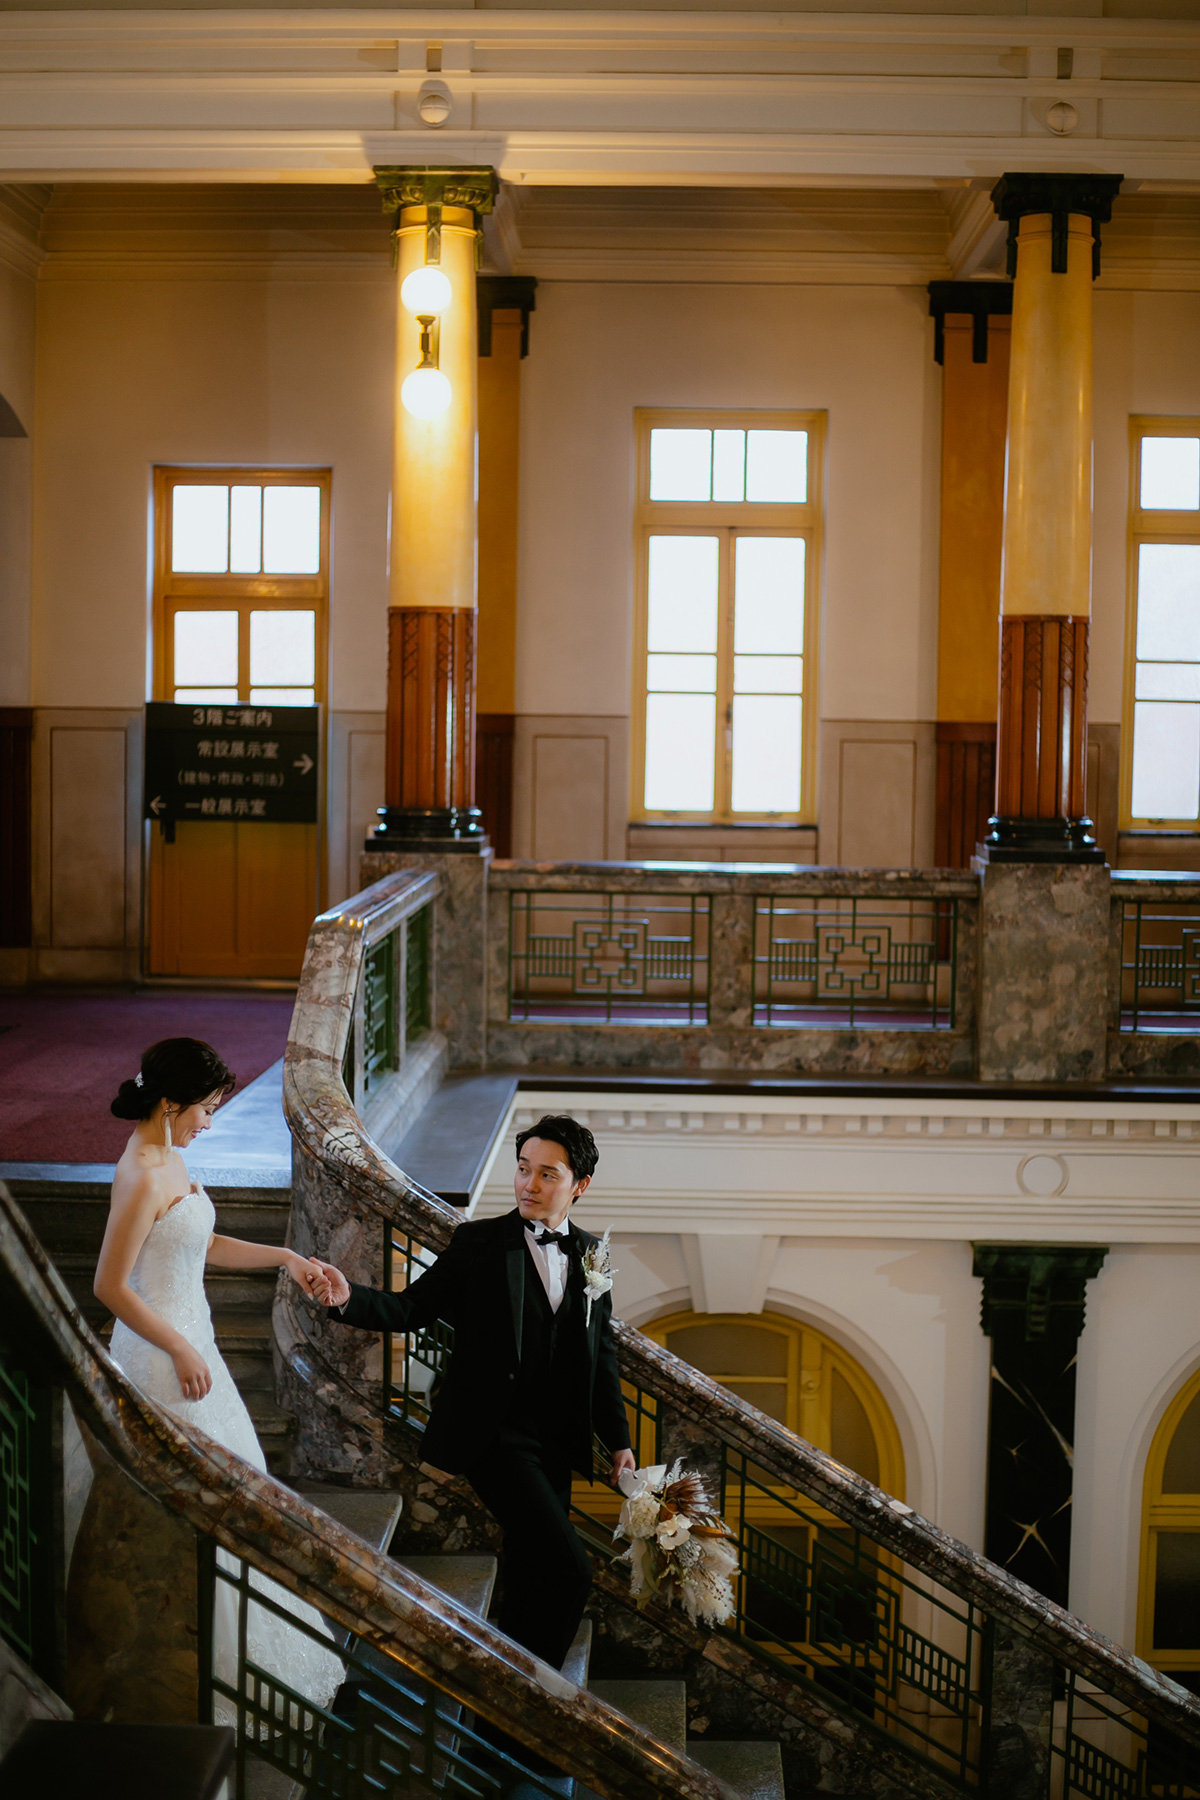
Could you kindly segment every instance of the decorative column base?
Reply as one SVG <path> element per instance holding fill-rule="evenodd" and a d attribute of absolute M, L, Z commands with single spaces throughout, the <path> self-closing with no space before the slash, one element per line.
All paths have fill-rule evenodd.
<path fill-rule="evenodd" d="M 389 639 L 386 805 L 377 809 L 381 822 L 366 842 L 366 851 L 477 853 L 488 846 L 480 809 L 474 805 L 474 672 L 476 616 L 472 608 L 390 608 Z"/>
<path fill-rule="evenodd" d="M 1001 619 L 1000 674 L 996 811 L 977 853 L 984 862 L 1105 863 L 1104 851 L 1095 842 L 1091 820 L 1086 815 L 1086 720 L 1088 645 L 1088 619 L 1081 617 L 1017 614 Z"/>

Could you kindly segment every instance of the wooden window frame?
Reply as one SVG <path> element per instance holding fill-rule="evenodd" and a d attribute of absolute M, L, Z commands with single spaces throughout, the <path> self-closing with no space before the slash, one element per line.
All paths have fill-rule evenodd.
<path fill-rule="evenodd" d="M 1138 1592 L 1137 1654 L 1154 1667 L 1165 1672 L 1200 1672 L 1200 1620 L 1197 1624 L 1197 1642 L 1193 1649 L 1157 1649 L 1153 1643 L 1154 1605 L 1157 1568 L 1157 1541 L 1159 1531 L 1200 1533 L 1200 1494 L 1163 1496 L 1162 1485 L 1166 1461 L 1176 1431 L 1186 1411 L 1200 1392 L 1200 1370 L 1184 1382 L 1166 1409 L 1153 1438 L 1144 1474 Z"/>
<path fill-rule="evenodd" d="M 1120 829 L 1200 832 L 1200 817 L 1180 819 L 1135 816 L 1132 809 L 1139 550 L 1143 543 L 1200 545 L 1200 509 L 1193 512 L 1142 509 L 1140 502 L 1141 468 L 1141 439 L 1147 436 L 1200 438 L 1200 416 L 1131 415 L 1130 428 L 1126 619 L 1122 703 Z M 1192 521 L 1192 529 L 1180 529 L 1184 519 Z"/>
<path fill-rule="evenodd" d="M 249 704 L 249 613 L 260 610 L 312 610 L 316 613 L 314 703 L 324 705 L 328 691 L 328 663 L 332 469 L 232 465 L 196 466 L 158 465 L 154 471 L 153 696 L 161 701 L 174 701 L 172 620 L 178 611 L 236 610 L 239 614 L 238 704 Z M 319 486 L 321 493 L 320 566 L 316 575 L 181 574 L 171 571 L 171 491 L 175 485 Z"/>
<path fill-rule="evenodd" d="M 815 823 L 817 795 L 818 698 L 824 520 L 826 412 L 785 409 L 678 409 L 639 408 L 635 410 L 634 671 L 633 675 L 630 819 L 636 823 L 749 824 L 792 828 Z M 733 696 L 734 545 L 738 536 L 793 536 L 805 539 L 804 637 L 801 706 L 801 798 L 798 812 L 734 812 L 731 806 L 732 748 L 719 746 Z M 644 804 L 647 694 L 646 673 L 648 621 L 648 540 L 656 535 L 711 535 L 719 537 L 716 789 L 712 811 L 651 811 Z M 804 503 L 650 501 L 650 433 L 655 428 L 805 430 L 808 434 L 808 498 Z"/>
<path fill-rule="evenodd" d="M 747 1382 L 773 1381 L 787 1386 L 786 1428 L 829 1452 L 832 1430 L 832 1373 L 839 1373 L 862 1405 L 875 1441 L 879 1467 L 879 1486 L 894 1497 L 905 1498 L 905 1461 L 901 1437 L 892 1411 L 878 1385 L 853 1355 L 821 1329 L 802 1320 L 775 1313 L 701 1313 L 689 1310 L 672 1312 L 642 1325 L 643 1334 L 665 1349 L 668 1333 L 685 1328 L 729 1325 L 770 1331 L 787 1339 L 787 1377 L 745 1376 Z"/>

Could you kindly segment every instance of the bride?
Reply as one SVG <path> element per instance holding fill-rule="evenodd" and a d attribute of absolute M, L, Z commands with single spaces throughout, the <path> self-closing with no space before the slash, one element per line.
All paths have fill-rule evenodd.
<path fill-rule="evenodd" d="M 266 1462 L 249 1415 L 217 1347 L 204 1285 L 204 1266 L 248 1270 L 282 1267 L 312 1297 L 322 1299 L 327 1280 L 320 1266 L 285 1248 L 256 1244 L 214 1233 L 215 1209 L 203 1187 L 190 1180 L 180 1152 L 211 1124 L 215 1111 L 234 1086 L 234 1078 L 214 1049 L 200 1040 L 182 1037 L 163 1040 L 145 1051 L 137 1077 L 123 1082 L 110 1110 L 116 1117 L 138 1121 L 115 1171 L 108 1222 L 94 1282 L 94 1293 L 116 1316 L 111 1342 L 112 1358 L 137 1387 L 173 1415 L 265 1472 Z M 310 1704 L 327 1705 L 344 1672 L 319 1613 L 257 1573 L 252 1584 L 331 1643 L 329 1648 L 252 1603 L 247 1623 L 246 1658 Z M 214 1674 L 237 1691 L 237 1595 L 230 1583 L 217 1579 L 214 1613 Z M 214 1713 L 218 1723 L 236 1723 L 233 1707 L 217 1695 Z M 219 1550 L 218 1565 L 236 1574 L 238 1561 Z"/>

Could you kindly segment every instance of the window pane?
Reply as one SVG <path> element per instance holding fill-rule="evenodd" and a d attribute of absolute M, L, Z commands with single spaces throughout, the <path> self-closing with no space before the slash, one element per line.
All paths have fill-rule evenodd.
<path fill-rule="evenodd" d="M 647 698 L 646 731 L 645 804 L 650 811 L 711 811 L 714 804 L 715 731 L 715 697 L 710 695 L 676 694 L 650 694 Z"/>
<path fill-rule="evenodd" d="M 805 501 L 807 497 L 807 432 L 792 430 L 751 430 L 747 435 L 746 499 L 752 502 L 792 503 Z"/>
<path fill-rule="evenodd" d="M 651 654 L 647 660 L 647 686 L 650 691 L 661 691 L 714 693 L 716 685 L 716 657 L 706 656 Z"/>
<path fill-rule="evenodd" d="M 734 662 L 734 686 L 737 693 L 772 693 L 799 694 L 802 690 L 802 659 L 798 657 L 736 656 Z"/>
<path fill-rule="evenodd" d="M 174 618 L 174 684 L 182 686 L 238 684 L 238 612 L 230 610 L 217 611 L 177 611 Z"/>
<path fill-rule="evenodd" d="M 782 1424 L 787 1424 L 787 1386 L 783 1383 L 754 1382 L 742 1379 L 731 1379 L 725 1385 L 740 1398 Z"/>
<path fill-rule="evenodd" d="M 1200 663 L 1138 663 L 1135 673 L 1135 695 L 1136 699 L 1200 700 Z"/>
<path fill-rule="evenodd" d="M 310 611 L 257 610 L 250 613 L 250 678 L 252 683 L 282 686 L 311 685 L 315 682 L 315 613 Z"/>
<path fill-rule="evenodd" d="M 1132 811 L 1138 818 L 1192 820 L 1200 810 L 1200 706 L 1180 703 L 1137 702 L 1134 709 Z"/>
<path fill-rule="evenodd" d="M 222 704 L 229 705 L 236 704 L 238 700 L 238 692 L 235 686 L 230 688 L 176 688 L 174 692 L 174 703 L 179 704 L 195 705 Z"/>
<path fill-rule="evenodd" d="M 652 651 L 686 651 L 715 654 L 717 646 L 718 538 L 709 537 L 656 536 L 649 539 L 648 617 L 648 648 Z"/>
<path fill-rule="evenodd" d="M 733 739 L 732 806 L 734 811 L 797 813 L 800 806 L 800 698 L 781 695 L 735 697 L 733 703 Z"/>
<path fill-rule="evenodd" d="M 263 572 L 273 574 L 314 574 L 320 571 L 320 491 L 319 487 L 273 486 L 265 489 L 263 496 Z"/>
<path fill-rule="evenodd" d="M 1200 439 L 1189 437 L 1143 437 L 1141 441 L 1141 483 L 1140 502 L 1143 509 L 1195 510 L 1200 507 Z"/>
<path fill-rule="evenodd" d="M 1167 661 L 1200 661 L 1200 545 L 1148 544 L 1139 546 L 1137 658 Z"/>
<path fill-rule="evenodd" d="M 650 500 L 708 501 L 710 497 L 712 448 L 712 432 L 708 430 L 655 428 L 651 432 L 650 463 Z"/>
<path fill-rule="evenodd" d="M 735 548 L 736 594 L 735 629 L 735 652 L 744 653 L 799 655 L 803 650 L 804 540 L 799 538 L 738 537 Z"/>
<path fill-rule="evenodd" d="M 234 485 L 231 490 L 230 529 L 230 570 L 236 573 L 259 573 L 261 566 L 262 512 L 262 490 L 260 486 L 248 485 Z"/>
<path fill-rule="evenodd" d="M 1155 1647 L 1161 1649 L 1200 1648 L 1200 1533 L 1161 1531 L 1156 1534 L 1157 1544 L 1153 1639 Z"/>
<path fill-rule="evenodd" d="M 229 489 L 225 486 L 201 485 L 176 485 L 172 492 L 172 571 L 177 572 L 223 573 L 227 570 Z"/>
<path fill-rule="evenodd" d="M 679 1327 L 667 1333 L 666 1347 L 704 1373 L 719 1379 L 731 1376 L 787 1376 L 788 1341 L 780 1331 L 749 1324 L 711 1324 Z"/>
<path fill-rule="evenodd" d="M 713 440 L 713 500 L 741 502 L 745 499 L 745 475 L 746 435 L 745 431 L 715 430 Z"/>
<path fill-rule="evenodd" d="M 878 1483 L 880 1471 L 877 1446 L 866 1411 L 859 1397 L 839 1370 L 835 1368 L 831 1371 L 831 1452 L 835 1459 L 872 1482 Z"/>
<path fill-rule="evenodd" d="M 1175 1430 L 1165 1462 L 1162 1488 L 1163 1494 L 1200 1494 L 1200 1393 L 1187 1407 Z"/>
<path fill-rule="evenodd" d="M 311 688 L 250 688 L 249 701 L 256 705 L 271 706 L 310 706 L 315 704 L 315 690 Z"/>

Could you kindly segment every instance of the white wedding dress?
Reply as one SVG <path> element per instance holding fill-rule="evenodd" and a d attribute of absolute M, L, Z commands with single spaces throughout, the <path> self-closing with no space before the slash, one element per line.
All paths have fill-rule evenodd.
<path fill-rule="evenodd" d="M 111 1354 L 122 1370 L 144 1393 L 185 1424 L 196 1426 L 262 1472 L 267 1466 L 249 1414 L 218 1349 L 204 1283 L 206 1253 L 215 1222 L 215 1209 L 204 1189 L 193 1182 L 192 1189 L 152 1225 L 128 1281 L 134 1292 L 198 1351 L 208 1366 L 213 1383 L 203 1399 L 185 1400 L 170 1356 L 118 1320 L 112 1331 Z M 265 1609 L 251 1603 L 247 1625 L 247 1659 L 312 1705 L 327 1706 L 344 1676 L 342 1661 L 335 1654 Z M 214 1606 L 214 1672 L 227 1686 L 237 1690 L 237 1590 L 218 1578 Z M 333 1643 L 317 1610 L 257 1572 L 252 1585 Z M 235 1705 L 219 1693 L 213 1697 L 216 1723 L 237 1724 Z M 236 1574 L 240 1566 L 236 1558 L 218 1549 L 219 1566 Z M 287 1709 L 277 1707 L 277 1723 L 285 1723 Z"/>

